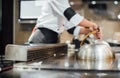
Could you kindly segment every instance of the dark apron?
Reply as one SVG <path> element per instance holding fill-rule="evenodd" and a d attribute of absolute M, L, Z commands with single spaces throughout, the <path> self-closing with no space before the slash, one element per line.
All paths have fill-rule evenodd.
<path fill-rule="evenodd" d="M 39 28 L 35 30 L 31 35 L 28 42 L 31 43 L 58 43 L 59 40 L 58 33 L 55 32 L 49 29 L 45 28 Z"/>

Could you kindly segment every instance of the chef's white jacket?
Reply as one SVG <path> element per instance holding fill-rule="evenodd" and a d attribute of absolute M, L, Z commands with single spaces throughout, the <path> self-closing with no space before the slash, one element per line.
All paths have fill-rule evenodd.
<path fill-rule="evenodd" d="M 72 10 L 69 3 L 69 0 L 43 0 L 45 1 L 45 5 L 42 7 L 41 12 L 42 12 L 40 16 L 38 17 L 36 27 L 43 28 L 41 27 L 47 28 L 54 31 L 58 33 L 60 33 L 59 28 L 60 30 L 60 26 L 63 25 L 65 26 L 65 29 L 69 29 L 76 26 L 78 27 L 75 29 L 76 32 L 73 32 L 78 34 L 79 29 L 80 31 L 80 27 L 78 26 L 77 25 L 82 21 L 84 17 L 79 15 L 79 14 Z"/>

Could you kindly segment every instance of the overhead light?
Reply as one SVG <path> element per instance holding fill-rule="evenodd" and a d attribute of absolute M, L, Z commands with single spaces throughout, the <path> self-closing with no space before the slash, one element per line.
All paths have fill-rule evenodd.
<path fill-rule="evenodd" d="M 118 1 L 114 1 L 114 4 L 117 5 L 118 3 Z"/>
<path fill-rule="evenodd" d="M 118 19 L 120 19 L 120 13 L 118 16 Z"/>
<path fill-rule="evenodd" d="M 70 4 L 70 5 L 74 5 L 75 3 L 71 1 Z"/>
<path fill-rule="evenodd" d="M 96 3 L 96 1 L 92 1 L 91 4 L 95 5 Z"/>

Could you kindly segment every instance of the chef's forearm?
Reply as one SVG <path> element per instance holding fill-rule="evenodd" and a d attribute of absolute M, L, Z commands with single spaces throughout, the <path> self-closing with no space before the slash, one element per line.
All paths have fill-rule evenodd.
<path fill-rule="evenodd" d="M 84 19 L 77 25 L 79 26 L 91 28 L 90 27 L 94 28 L 92 27 L 97 26 L 96 24 L 92 22 L 87 20 L 88 19 Z"/>

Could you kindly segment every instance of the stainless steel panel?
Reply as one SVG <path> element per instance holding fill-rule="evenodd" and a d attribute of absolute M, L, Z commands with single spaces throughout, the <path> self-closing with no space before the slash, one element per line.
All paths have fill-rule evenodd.
<path fill-rule="evenodd" d="M 5 59 L 7 60 L 20 61 L 27 61 L 27 46 L 17 45 L 12 44 L 8 44 L 5 49 Z"/>
<path fill-rule="evenodd" d="M 8 44 L 5 49 L 5 58 L 6 60 L 21 61 L 30 61 L 38 59 L 42 59 L 54 56 L 54 55 L 58 55 L 58 56 L 63 54 L 67 54 L 67 45 L 65 44 L 34 44 L 26 45 L 22 45 Z"/>

